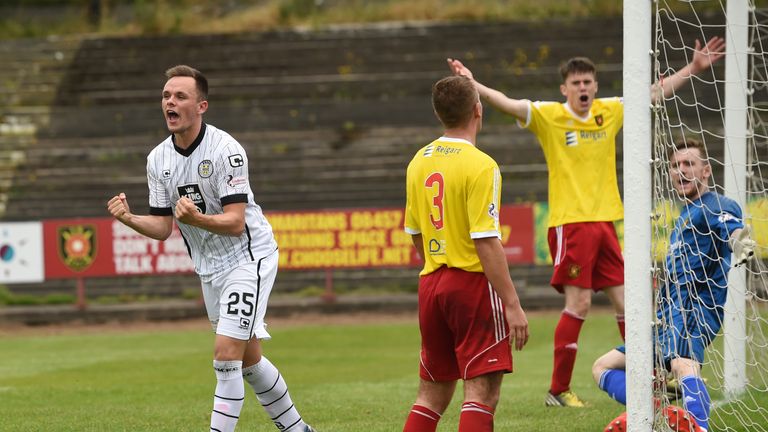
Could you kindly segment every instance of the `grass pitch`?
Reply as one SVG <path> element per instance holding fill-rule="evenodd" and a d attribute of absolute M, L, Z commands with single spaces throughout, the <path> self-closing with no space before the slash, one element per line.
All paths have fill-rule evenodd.
<path fill-rule="evenodd" d="M 198 326 L 146 328 L 137 330 L 69 331 L 58 335 L 28 334 L 0 337 L 0 431 L 207 431 L 215 381 L 211 363 L 213 337 L 205 321 Z M 419 339 L 416 319 L 380 319 L 358 324 L 328 324 L 325 319 L 316 324 L 302 317 L 303 325 L 281 321 L 269 327 L 274 340 L 265 343 L 265 354 L 277 365 L 288 382 L 292 397 L 304 418 L 321 432 L 399 432 L 416 394 Z M 552 336 L 558 313 L 534 314 L 530 315 L 531 339 L 524 351 L 515 353 L 515 373 L 506 376 L 495 420 L 497 430 L 535 431 L 540 430 L 597 431 L 624 409 L 596 388 L 590 376 L 591 362 L 620 341 L 612 313 L 594 313 L 586 322 L 580 340 L 580 348 L 572 388 L 590 404 L 586 409 L 545 408 L 543 402 L 551 370 Z M 246 401 L 237 430 L 272 432 L 276 430 L 259 406 L 253 394 L 246 387 Z M 439 431 L 456 431 L 461 388 L 444 416 Z"/>

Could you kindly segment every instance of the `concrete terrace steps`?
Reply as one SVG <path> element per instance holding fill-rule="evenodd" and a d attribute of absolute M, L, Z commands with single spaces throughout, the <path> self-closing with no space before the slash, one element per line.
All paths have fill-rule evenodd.
<path fill-rule="evenodd" d="M 4 41 L 0 41 L 0 55 L 4 59 L 0 64 L 0 105 L 7 109 L 11 107 L 24 107 L 46 105 L 50 104 L 55 97 L 56 90 L 65 71 L 79 47 L 81 38 L 77 37 L 62 38 L 52 37 L 44 39 L 28 39 Z"/>
<path fill-rule="evenodd" d="M 176 62 L 190 63 L 203 70 L 211 77 L 213 88 L 225 92 L 228 84 L 245 89 L 260 85 L 277 87 L 282 81 L 289 90 L 298 86 L 302 90 L 313 83 L 329 85 L 372 79 L 382 84 L 397 74 L 423 76 L 427 83 L 448 72 L 443 59 L 453 51 L 470 58 L 490 59 L 509 69 L 518 61 L 526 71 L 531 63 L 540 62 L 539 57 L 550 62 L 550 71 L 554 71 L 559 58 L 547 57 L 550 47 L 519 48 L 519 44 L 531 43 L 520 36 L 538 25 L 522 25 L 523 31 L 513 25 L 467 26 L 432 26 L 413 28 L 404 27 L 389 31 L 365 30 L 314 32 L 310 34 L 285 32 L 268 35 L 263 34 L 171 37 L 160 40 L 153 38 L 86 40 L 70 70 L 72 80 L 60 90 L 59 104 L 92 103 L 111 103 L 106 93 L 113 91 L 118 95 L 131 98 L 156 97 L 158 85 L 163 79 L 161 73 L 164 68 Z M 506 39 L 514 35 L 514 43 L 487 44 L 488 40 Z M 144 58 L 147 52 L 154 53 L 150 59 Z M 550 45 L 555 47 L 564 42 L 556 42 Z M 614 48 L 602 51 L 616 53 Z M 64 97 L 73 93 L 77 98 Z M 185 55 L 176 61 L 180 52 Z"/>
<path fill-rule="evenodd" d="M 428 98 L 433 81 L 449 73 L 444 57 L 458 57 L 470 66 L 480 81 L 501 89 L 513 97 L 560 101 L 558 67 L 560 60 L 580 53 L 592 57 L 601 69 L 601 95 L 620 95 L 621 59 L 621 24 L 615 20 L 579 20 L 567 23 L 399 24 L 342 27 L 330 30 L 157 37 L 19 41 L 0 43 L 0 53 L 14 61 L 0 65 L 0 81 L 14 82 L 12 89 L 0 85 L 0 117 L 16 115 L 35 125 L 33 139 L 25 144 L 0 136 L 0 146 L 11 151 L 23 150 L 25 158 L 10 179 L 8 208 L 1 220 L 26 220 L 106 216 L 105 201 L 118 192 L 127 192 L 133 212 L 147 212 L 146 153 L 168 136 L 159 106 L 165 68 L 187 62 L 205 72 L 211 83 L 210 108 L 205 121 L 231 133 L 249 151 L 251 184 L 258 201 L 266 211 L 334 208 L 403 206 L 405 167 L 417 150 L 441 134 Z M 546 201 L 547 189 L 544 157 L 532 134 L 519 130 L 511 119 L 487 107 L 479 146 L 497 160 L 504 175 L 503 202 Z M 90 296 L 128 294 L 171 296 L 199 286 L 193 275 L 153 278 L 108 278 L 88 281 Z M 333 271 L 337 286 L 414 286 L 417 269 Z M 275 292 L 292 292 L 311 286 L 323 287 L 325 272 L 281 272 Z M 546 285 L 549 275 L 548 267 L 513 267 L 513 275 L 521 290 Z M 21 292 L 73 292 L 73 281 L 54 281 L 44 284 L 13 287 Z"/>
<path fill-rule="evenodd" d="M 252 187 L 260 203 L 266 208 L 278 210 L 325 207 L 349 207 L 390 205 L 401 206 L 404 200 L 404 181 L 405 167 L 416 151 L 439 135 L 438 128 L 406 128 L 385 127 L 354 131 L 354 140 L 341 142 L 341 132 L 329 129 L 314 131 L 250 132 L 233 135 L 249 150 Z M 58 204 L 62 207 L 54 213 L 61 217 L 104 216 L 104 201 L 119 191 L 126 192 L 136 212 L 146 203 L 145 156 L 159 140 L 147 134 L 112 138 L 66 139 L 42 139 L 27 154 L 27 159 L 11 196 L 24 206 L 10 206 L 7 217 L 19 218 L 36 211 L 48 211 Z M 491 126 L 481 136 L 481 148 L 496 158 L 504 173 L 504 200 L 544 200 L 546 196 L 546 173 L 543 155 L 532 135 L 513 126 Z"/>
<path fill-rule="evenodd" d="M 276 47 L 262 47 L 224 46 L 198 47 L 199 52 L 192 51 L 182 57 L 184 61 L 198 67 L 214 78 L 221 71 L 225 71 L 227 76 L 251 75 L 260 76 L 304 76 L 309 69 L 319 75 L 345 73 L 374 73 L 380 70 L 400 69 L 404 72 L 411 72 L 447 68 L 444 61 L 447 56 L 459 58 L 471 65 L 475 61 L 495 67 L 507 68 L 509 72 L 543 68 L 556 73 L 556 69 L 563 57 L 555 57 L 552 48 L 562 49 L 564 56 L 581 50 L 570 44 L 554 43 L 550 45 L 520 45 L 516 43 L 487 45 L 487 41 L 475 41 L 463 49 L 435 46 L 434 40 L 425 38 L 412 47 L 400 43 L 387 47 L 371 47 L 365 45 L 365 41 L 351 40 L 349 46 L 332 45 L 309 47 L 298 52 Z M 157 52 L 158 48 L 128 47 L 125 53 L 82 53 L 77 55 L 77 63 L 70 66 L 70 71 L 85 78 L 81 84 L 95 85 L 101 82 L 108 83 L 118 77 L 122 79 L 151 77 L 163 71 L 162 67 L 173 63 L 176 58 L 156 58 L 149 61 L 141 58 L 147 52 Z M 621 57 L 611 48 L 602 48 L 606 55 L 592 47 L 589 51 L 595 54 L 594 60 L 599 64 L 607 65 L 608 70 L 615 69 L 612 65 L 621 65 Z M 177 52 L 193 41 L 183 39 L 172 51 Z M 147 69 L 153 66 L 157 69 Z"/>
<path fill-rule="evenodd" d="M 210 99 L 214 106 L 224 104 L 230 101 L 243 105 L 293 102 L 299 104 L 326 101 L 341 103 L 357 100 L 380 100 L 401 99 L 409 96 L 428 97 L 431 83 L 448 74 L 447 68 L 435 67 L 418 71 L 358 72 L 341 75 L 336 73 L 289 76 L 283 75 L 259 76 L 245 71 L 241 77 L 230 74 L 227 78 L 210 80 L 211 90 Z M 73 106 L 82 107 L 127 104 L 133 104 L 159 107 L 162 82 L 151 80 L 157 84 L 154 88 L 146 87 L 147 80 L 131 79 L 94 82 L 77 87 L 61 90 L 58 95 L 58 107 Z M 512 76 L 504 72 L 484 73 L 478 71 L 476 77 L 484 82 L 494 82 L 495 86 L 517 97 L 535 97 L 542 98 L 552 93 L 552 88 L 557 89 L 557 82 L 549 76 L 557 73 L 545 73 L 538 71 L 524 71 Z M 606 84 L 606 91 L 612 93 L 613 83 L 621 80 L 621 73 L 605 73 L 600 75 Z M 552 94 L 554 98 L 559 99 L 559 94 Z"/>
<path fill-rule="evenodd" d="M 177 51 L 180 46 L 190 49 L 190 55 L 211 58 L 200 54 L 220 53 L 225 58 L 235 55 L 258 53 L 277 53 L 302 54 L 319 55 L 317 49 L 361 47 L 361 52 L 367 52 L 374 56 L 386 55 L 389 51 L 381 49 L 388 47 L 402 48 L 402 52 L 412 53 L 414 46 L 423 50 L 425 39 L 434 42 L 433 48 L 440 51 L 454 47 L 463 48 L 467 46 L 480 50 L 493 48 L 500 49 L 520 43 L 539 43 L 543 40 L 552 40 L 559 46 L 577 45 L 582 41 L 605 40 L 605 33 L 621 33 L 621 23 L 614 20 L 608 24 L 591 21 L 556 22 L 553 26 L 557 32 L 547 32 L 544 23 L 456 24 L 431 24 L 380 26 L 361 26 L 356 29 L 301 31 L 290 30 L 275 32 L 147 37 L 88 39 L 89 51 L 80 55 L 84 60 L 102 58 L 105 50 L 113 58 L 130 57 L 131 50 L 151 49 L 157 52 L 168 51 Z M 507 40 L 510 44 L 487 44 L 489 40 Z M 600 26 L 602 33 L 589 32 L 588 26 Z M 400 61 L 406 60 L 410 57 L 399 57 Z M 486 44 L 477 44 L 483 40 Z"/>

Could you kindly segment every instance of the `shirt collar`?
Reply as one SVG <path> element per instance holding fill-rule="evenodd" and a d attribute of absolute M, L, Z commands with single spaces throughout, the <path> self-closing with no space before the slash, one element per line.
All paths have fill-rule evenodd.
<path fill-rule="evenodd" d="M 187 148 L 183 149 L 179 147 L 175 144 L 175 135 L 172 134 L 171 137 L 172 142 L 177 153 L 181 154 L 183 156 L 187 157 L 191 155 L 194 151 L 201 143 L 205 134 L 206 130 L 206 124 L 203 122 L 201 125 L 200 131 L 198 135 L 191 145 Z"/>

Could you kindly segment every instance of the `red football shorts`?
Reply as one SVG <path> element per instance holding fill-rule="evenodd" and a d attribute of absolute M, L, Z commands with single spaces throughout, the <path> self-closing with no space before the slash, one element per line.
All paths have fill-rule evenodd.
<path fill-rule="evenodd" d="M 610 222 L 583 222 L 563 225 L 549 228 L 548 237 L 550 251 L 554 265 L 554 269 L 550 284 L 562 294 L 564 285 L 570 285 L 598 291 L 611 286 L 624 285 L 624 263 L 614 224 Z"/>
<path fill-rule="evenodd" d="M 427 381 L 453 381 L 459 379 L 470 379 L 492 372 L 512 372 L 512 357 L 508 325 L 505 318 L 502 302 L 483 273 L 469 272 L 445 266 L 430 274 L 420 277 L 419 284 L 419 321 L 422 340 L 420 377 Z"/>

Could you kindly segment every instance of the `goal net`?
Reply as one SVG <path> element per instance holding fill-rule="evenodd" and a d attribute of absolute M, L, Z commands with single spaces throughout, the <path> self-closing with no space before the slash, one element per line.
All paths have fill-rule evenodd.
<path fill-rule="evenodd" d="M 706 326 L 696 306 L 712 309 L 709 299 L 716 295 L 717 281 L 708 279 L 695 282 L 696 289 L 689 289 L 690 302 L 681 301 L 679 291 L 666 289 L 677 277 L 673 266 L 667 262 L 670 238 L 683 208 L 703 204 L 682 198 L 673 190 L 669 154 L 681 140 L 694 138 L 705 145 L 712 174 L 709 181 L 710 190 L 733 199 L 741 205 L 746 223 L 752 226 L 752 237 L 757 243 L 754 259 L 744 266 L 728 268 L 728 297 L 720 330 L 705 352 L 701 373 L 712 400 L 708 431 L 768 431 L 768 272 L 765 261 L 768 257 L 768 183 L 764 176 L 768 175 L 768 9 L 757 8 L 754 0 L 738 0 L 743 9 L 736 8 L 741 16 L 736 16 L 725 0 L 698 1 L 658 0 L 653 11 L 655 16 L 652 64 L 654 77 L 668 77 L 692 60 L 694 43 L 698 39 L 703 44 L 713 36 L 726 38 L 728 57 L 699 74 L 689 78 L 689 82 L 672 95 L 655 101 L 652 106 L 653 151 L 652 162 L 652 253 L 655 314 L 669 303 L 692 305 L 682 307 L 682 318 Z M 662 413 L 666 405 L 685 406 L 679 383 L 668 374 L 662 358 L 663 346 L 654 343 L 654 396 L 661 404 L 654 408 L 653 430 L 667 431 Z M 722 262 L 722 256 L 709 256 L 694 243 L 682 259 L 706 259 Z M 672 328 L 672 317 L 662 311 L 654 323 L 654 331 Z M 696 338 L 706 339 L 701 335 L 688 335 L 676 342 L 693 346 Z M 715 236 L 714 231 L 687 226 L 681 229 L 699 230 L 694 236 Z M 696 278 L 709 278 L 699 273 Z"/>

